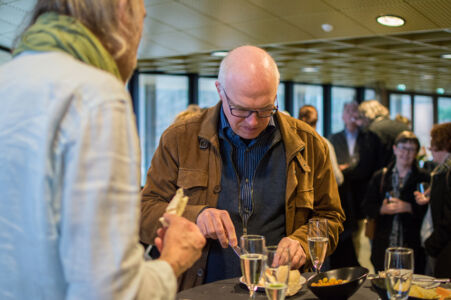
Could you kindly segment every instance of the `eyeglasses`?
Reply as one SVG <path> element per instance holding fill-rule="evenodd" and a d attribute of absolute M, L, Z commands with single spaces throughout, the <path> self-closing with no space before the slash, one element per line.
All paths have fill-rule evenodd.
<path fill-rule="evenodd" d="M 223 91 L 227 101 L 231 115 L 241 118 L 245 118 L 249 117 L 252 113 L 256 113 L 258 118 L 266 118 L 270 117 L 276 113 L 278 109 L 278 105 L 274 106 L 270 109 L 256 110 L 249 110 L 251 109 L 233 107 L 230 103 L 230 100 L 224 88 L 222 88 Z M 276 102 L 277 100 L 277 95 L 276 97 Z"/>
<path fill-rule="evenodd" d="M 418 151 L 416 150 L 418 149 L 409 147 L 401 146 L 397 146 L 396 148 L 402 152 L 416 153 Z"/>

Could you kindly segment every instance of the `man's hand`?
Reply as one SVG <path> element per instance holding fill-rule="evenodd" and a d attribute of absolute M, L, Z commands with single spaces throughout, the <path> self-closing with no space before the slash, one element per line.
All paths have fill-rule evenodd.
<path fill-rule="evenodd" d="M 204 237 L 195 224 L 182 217 L 171 214 L 164 214 L 164 218 L 169 225 L 166 229 L 160 228 L 157 232 L 158 237 L 155 240 L 155 244 L 160 252 L 161 254 L 160 259 L 167 261 L 171 266 L 177 278 L 180 275 L 190 267 L 200 258 L 202 250 L 206 242 Z"/>
<path fill-rule="evenodd" d="M 306 255 L 303 248 L 301 246 L 299 242 L 295 240 L 288 237 L 284 237 L 278 244 L 278 248 L 287 248 L 289 251 L 290 256 L 291 260 L 291 269 L 298 269 L 303 265 L 305 264 L 306 260 Z"/>
<path fill-rule="evenodd" d="M 237 239 L 234 226 L 227 211 L 223 210 L 219 210 L 214 208 L 207 208 L 201 212 L 197 218 L 196 223 L 202 233 L 206 238 L 217 239 L 220 243 L 223 248 L 227 248 L 229 245 L 233 247 L 237 246 Z"/>

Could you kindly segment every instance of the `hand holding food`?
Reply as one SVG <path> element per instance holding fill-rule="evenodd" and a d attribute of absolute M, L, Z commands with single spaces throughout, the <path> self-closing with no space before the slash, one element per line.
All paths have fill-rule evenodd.
<path fill-rule="evenodd" d="M 188 197 L 184 196 L 183 189 L 179 188 L 167 207 L 166 209 L 166 213 L 170 214 L 174 214 L 181 217 L 185 209 L 186 205 L 188 201 Z M 164 225 L 162 226 L 167 227 L 168 225 L 164 218 L 162 217 L 158 220 Z"/>

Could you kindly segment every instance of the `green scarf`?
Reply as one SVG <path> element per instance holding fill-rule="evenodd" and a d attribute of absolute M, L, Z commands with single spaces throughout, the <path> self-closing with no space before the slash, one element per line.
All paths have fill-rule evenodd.
<path fill-rule="evenodd" d="M 110 73 L 122 80 L 119 70 L 115 61 L 112 56 L 105 48 L 94 34 L 85 26 L 79 21 L 72 17 L 52 12 L 40 15 L 35 23 L 24 32 L 13 54 L 14 57 L 25 51 L 40 51 L 44 52 L 51 51 L 59 51 L 67 53 L 81 61 Z"/>

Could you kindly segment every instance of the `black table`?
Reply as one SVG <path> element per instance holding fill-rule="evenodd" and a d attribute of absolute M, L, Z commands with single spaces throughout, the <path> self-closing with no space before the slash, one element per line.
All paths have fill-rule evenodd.
<path fill-rule="evenodd" d="M 176 299 L 181 300 L 241 300 L 239 299 L 248 300 L 249 298 L 249 294 L 247 289 L 239 284 L 239 278 L 233 278 L 202 285 L 191 289 L 185 290 L 177 294 Z M 366 280 L 357 292 L 353 296 L 348 299 L 353 300 L 378 300 L 378 295 L 371 288 L 371 284 L 369 280 Z M 296 295 L 285 298 L 288 300 L 297 300 L 301 299 L 306 300 L 316 300 L 318 299 L 307 287 L 305 283 L 301 290 Z M 256 295 L 256 299 L 262 300 L 267 299 L 265 293 L 257 292 Z M 301 275 L 307 278 L 313 273 L 305 273 Z"/>

